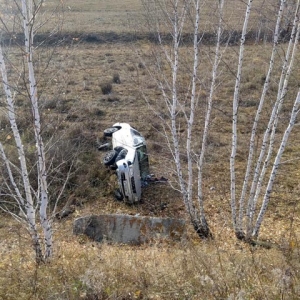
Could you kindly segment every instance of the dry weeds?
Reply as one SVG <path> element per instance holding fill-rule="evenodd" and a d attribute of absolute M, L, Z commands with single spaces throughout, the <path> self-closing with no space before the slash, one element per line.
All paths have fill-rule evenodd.
<path fill-rule="evenodd" d="M 148 140 L 151 169 L 154 174 L 165 177 L 174 183 L 175 177 L 170 154 L 165 141 L 161 136 L 159 120 L 148 109 L 142 96 L 141 90 L 153 104 L 159 104 L 161 96 L 138 57 L 137 50 L 144 53 L 146 62 L 152 61 L 149 54 L 153 45 L 145 41 L 129 44 L 115 42 L 107 44 L 83 43 L 80 39 L 81 34 L 104 31 L 127 32 L 128 15 L 137 15 L 141 8 L 137 0 L 122 1 L 85 1 L 84 7 L 80 1 L 66 1 L 66 5 L 71 7 L 65 12 L 65 31 L 73 31 L 75 37 L 71 43 L 58 47 L 46 71 L 42 68 L 49 53 L 46 47 L 39 53 L 39 67 L 38 78 L 47 136 L 57 132 L 67 142 L 63 150 L 77 148 L 81 149 L 75 165 L 77 170 L 66 193 L 62 206 L 70 199 L 76 211 L 65 220 L 55 220 L 55 256 L 50 264 L 39 266 L 35 265 L 29 237 L 24 228 L 7 217 L 1 215 L 0 226 L 0 299 L 298 299 L 300 295 L 300 254 L 299 153 L 299 128 L 295 129 L 281 167 L 276 186 L 260 237 L 269 243 L 271 249 L 246 245 L 236 240 L 231 227 L 228 165 L 231 125 L 230 115 L 237 48 L 232 46 L 226 53 L 215 101 L 204 182 L 205 203 L 209 223 L 215 238 L 209 242 L 199 241 L 190 228 L 188 241 L 173 245 L 156 242 L 137 247 L 97 244 L 83 237 L 73 237 L 72 232 L 72 222 L 74 218 L 93 213 L 123 213 L 171 217 L 186 217 L 180 195 L 167 185 L 148 186 L 144 191 L 142 204 L 130 206 L 114 201 L 111 192 L 115 183 L 113 175 L 108 173 L 101 163 L 101 153 L 97 152 L 96 141 L 102 139 L 102 130 L 118 121 L 129 122 L 141 131 Z M 250 122 L 261 90 L 268 61 L 269 44 L 247 45 L 244 70 L 245 78 L 241 93 L 241 113 L 239 130 L 245 135 L 240 141 L 238 171 L 244 170 L 247 145 L 246 140 L 250 132 Z M 228 11 L 228 20 L 237 27 L 242 18 L 241 11 L 242 1 L 238 1 L 236 9 Z M 3 113 L 1 117 L 1 139 L 6 141 L 7 146 L 11 145 L 10 130 Z M 210 68 L 209 48 L 204 46 L 200 69 L 205 70 Z M 108 83 L 112 84 L 111 94 L 103 95 L 101 86 Z M 28 120 L 23 109 L 22 127 L 26 129 Z M 299 83 L 299 74 L 295 71 L 293 78 L 295 86 Z M 277 92 L 273 89 L 267 98 L 270 103 Z M 181 47 L 188 58 L 189 47 Z M 204 100 L 208 92 L 203 89 L 201 96 Z M 116 73 L 119 77 L 120 83 L 113 82 Z M 203 74 L 203 82 L 208 84 L 207 74 Z M 56 1 L 47 1 L 46 5 L 51 7 Z M 285 45 L 278 54 L 283 55 Z M 289 95 L 291 103 L 293 96 L 292 91 Z M 197 126 L 202 126 L 200 117 Z M 20 102 L 21 109 L 27 107 Z M 270 112 L 266 108 L 265 117 Z M 25 136 L 30 141 L 30 133 Z"/>
<path fill-rule="evenodd" d="M 291 245 L 287 248 L 274 248 L 270 249 L 258 248 L 252 248 L 233 239 L 231 235 L 223 231 L 213 242 L 202 242 L 197 239 L 190 239 L 180 244 L 168 244 L 161 242 L 153 242 L 144 246 L 136 247 L 117 245 L 100 244 L 87 240 L 84 236 L 73 237 L 70 229 L 72 221 L 68 220 L 55 225 L 56 229 L 55 259 L 47 265 L 36 266 L 26 236 L 21 227 L 9 221 L 10 235 L 1 231 L 0 299 L 296 299 L 300 296 L 299 275 L 299 254 L 296 245 Z"/>
<path fill-rule="evenodd" d="M 225 72 L 216 98 L 217 108 L 212 125 L 213 130 L 210 137 L 204 188 L 208 218 L 215 240 L 209 243 L 198 241 L 191 229 L 188 242 L 178 245 L 156 244 L 139 247 L 100 245 L 87 240 L 83 237 L 71 237 L 72 218 L 92 213 L 124 213 L 160 216 L 185 217 L 184 208 L 179 194 L 166 185 L 149 186 L 144 192 L 143 203 L 136 206 L 130 206 L 114 201 L 111 193 L 115 178 L 102 167 L 101 154 L 96 149 L 96 140 L 102 138 L 102 130 L 119 120 L 133 124 L 146 136 L 149 146 L 150 161 L 153 174 L 175 180 L 168 149 L 159 132 L 159 121 L 148 112 L 138 87 L 143 87 L 146 94 L 153 100 L 159 99 L 159 94 L 143 69 L 139 67 L 139 61 L 132 49 L 120 44 L 90 45 L 80 44 L 62 47 L 50 65 L 51 84 L 44 84 L 43 95 L 45 106 L 44 116 L 52 126 L 59 120 L 59 130 L 76 145 L 84 143 L 85 147 L 76 164 L 79 169 L 65 197 L 66 201 L 72 197 L 76 212 L 66 221 L 55 221 L 55 255 L 52 264 L 35 267 L 28 236 L 21 228 L 2 215 L 1 228 L 1 240 L 0 297 L 5 299 L 114 299 L 296 299 L 299 295 L 299 188 L 298 155 L 299 143 L 295 137 L 286 153 L 287 162 L 283 165 L 273 198 L 261 232 L 261 238 L 275 245 L 272 249 L 251 248 L 235 240 L 231 225 L 228 164 L 230 124 L 230 118 L 226 118 L 230 111 L 231 86 L 227 83 L 233 79 Z M 252 102 L 257 98 L 256 90 L 245 89 L 242 93 L 244 104 L 240 125 L 245 135 L 249 134 L 248 122 L 253 110 Z M 260 78 L 259 72 L 263 71 L 265 59 L 257 54 L 257 46 L 248 47 L 250 61 L 254 57 L 257 67 L 247 70 L 249 78 Z M 101 83 L 112 82 L 115 71 L 120 75 L 121 84 L 112 83 L 113 91 L 111 95 L 102 95 Z M 246 144 L 241 144 L 239 169 L 244 169 L 244 161 Z M 9 127 L 1 132 L 4 139 L 9 133 Z M 260 88 L 261 83 L 257 80 L 253 84 Z M 39 73 L 39 80 L 48 81 Z M 228 54 L 229 58 L 235 55 L 233 51 Z M 299 134 L 297 128 L 293 136 Z M 152 46 L 145 44 L 144 49 Z M 292 176 L 285 176 L 287 172 Z"/>

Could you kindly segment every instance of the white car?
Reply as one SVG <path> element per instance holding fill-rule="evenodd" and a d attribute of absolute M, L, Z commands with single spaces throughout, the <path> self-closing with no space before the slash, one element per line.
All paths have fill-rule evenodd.
<path fill-rule="evenodd" d="M 130 203 L 135 203 L 141 200 L 142 181 L 146 180 L 149 175 L 149 165 L 145 139 L 138 131 L 126 123 L 116 123 L 110 128 L 104 129 L 104 136 L 112 138 L 112 144 L 113 150 L 106 153 L 103 161 L 105 165 L 116 169 L 119 187 L 119 192 L 117 192 L 116 196 L 119 200 L 124 199 L 125 202 Z"/>

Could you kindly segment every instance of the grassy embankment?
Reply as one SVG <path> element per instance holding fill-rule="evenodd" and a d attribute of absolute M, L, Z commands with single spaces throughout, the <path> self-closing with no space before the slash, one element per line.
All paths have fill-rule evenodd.
<path fill-rule="evenodd" d="M 91 213 L 138 213 L 145 215 L 185 217 L 184 209 L 178 194 L 165 184 L 145 189 L 143 204 L 132 207 L 114 201 L 110 193 L 114 180 L 101 165 L 101 155 L 95 149 L 96 140 L 101 137 L 101 130 L 120 120 L 131 123 L 145 135 L 149 144 L 150 162 L 153 173 L 164 176 L 172 180 L 174 175 L 170 163 L 170 156 L 164 140 L 155 129 L 159 127 L 157 119 L 148 111 L 140 92 L 141 87 L 152 101 L 161 97 L 137 57 L 135 50 L 141 48 L 145 54 L 153 46 L 145 40 L 135 43 L 84 43 L 80 39 L 83 34 L 110 32 L 126 35 L 133 27 L 126 27 L 128 17 L 141 23 L 139 1 L 126 1 L 85 1 L 84 7 L 80 1 L 66 1 L 70 7 L 64 14 L 64 31 L 74 35 L 73 43 L 61 46 L 53 57 L 46 73 L 41 70 L 37 73 L 44 107 L 43 116 L 47 122 L 46 130 L 50 136 L 57 129 L 71 148 L 80 145 L 82 151 L 76 162 L 77 173 L 72 180 L 72 187 L 66 195 L 64 201 L 70 200 L 74 204 L 75 212 L 67 218 L 54 223 L 55 233 L 55 255 L 52 263 L 38 267 L 34 263 L 29 238 L 24 229 L 6 216 L 1 216 L 0 227 L 1 246 L 0 281 L 0 299 L 296 299 L 300 297 L 299 250 L 300 226 L 298 154 L 299 150 L 298 131 L 296 127 L 285 155 L 286 163 L 281 166 L 275 191 L 261 233 L 261 238 L 276 244 L 272 249 L 253 248 L 236 240 L 231 227 L 228 162 L 230 151 L 230 135 L 231 129 L 230 112 L 235 78 L 229 70 L 235 70 L 238 47 L 232 46 L 226 51 L 217 93 L 215 97 L 216 109 L 213 116 L 204 186 L 208 218 L 215 240 L 208 242 L 199 241 L 191 229 L 187 241 L 174 245 L 158 242 L 139 247 L 100 245 L 81 237 L 73 237 L 72 232 L 73 218 Z M 241 94 L 241 114 L 239 131 L 244 134 L 238 152 L 238 171 L 243 170 L 248 144 L 244 141 L 250 132 L 250 121 L 260 93 L 268 61 L 270 45 L 261 43 L 247 45 L 245 60 L 244 79 Z M 239 27 L 243 14 L 243 5 L 239 2 L 232 11 L 229 0 L 226 14 L 229 28 Z M 211 66 L 207 55 L 203 55 L 200 70 L 206 70 Z M 103 95 L 101 86 L 112 83 L 112 94 Z M 269 100 L 276 94 L 276 78 L 273 79 Z M 8 143 L 9 126 L 0 134 Z M 292 78 L 294 87 L 298 85 L 299 75 L 295 72 Z M 122 82 L 117 84 L 111 81 L 116 73 Z M 47 55 L 47 50 L 40 54 L 40 63 Z M 203 53 L 208 54 L 209 47 L 203 47 Z M 47 1 L 46 6 L 50 7 L 55 1 Z M 181 51 L 190 51 L 188 46 Z M 24 126 L 29 123 L 24 119 Z M 256 24 L 253 18 L 252 27 Z M 203 98 L 207 95 L 204 89 Z"/>

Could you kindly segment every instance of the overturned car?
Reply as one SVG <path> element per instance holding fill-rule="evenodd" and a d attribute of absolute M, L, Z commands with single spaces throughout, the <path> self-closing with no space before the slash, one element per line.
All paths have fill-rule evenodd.
<path fill-rule="evenodd" d="M 146 180 L 149 175 L 149 164 L 145 139 L 138 131 L 126 123 L 116 123 L 111 127 L 104 130 L 104 136 L 112 138 L 112 149 L 106 153 L 103 160 L 104 164 L 112 169 L 116 170 L 117 177 L 118 179 L 119 191 L 116 191 L 116 196 L 119 200 L 123 200 L 128 203 L 135 203 L 141 200 L 142 186 L 142 182 Z"/>

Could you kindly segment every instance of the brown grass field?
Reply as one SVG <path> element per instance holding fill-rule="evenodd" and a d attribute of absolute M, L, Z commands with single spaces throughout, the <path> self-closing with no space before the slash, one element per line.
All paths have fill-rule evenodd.
<path fill-rule="evenodd" d="M 140 246 L 98 244 L 82 236 L 73 236 L 72 225 L 75 217 L 104 213 L 122 213 L 187 218 L 180 194 L 165 183 L 144 188 L 142 204 L 130 206 L 115 201 L 111 193 L 115 184 L 114 175 L 109 173 L 102 164 L 103 153 L 96 151 L 96 141 L 102 139 L 102 130 L 119 121 L 131 123 L 147 138 L 151 171 L 158 177 L 163 176 L 175 183 L 174 168 L 166 142 L 159 132 L 159 120 L 149 109 L 143 97 L 145 94 L 149 102 L 163 110 L 160 104 L 161 95 L 140 59 L 145 59 L 149 68 L 153 67 L 150 53 L 155 45 L 146 39 L 132 40 L 125 38 L 135 32 L 145 34 L 143 10 L 139 0 L 86 0 L 65 0 L 65 12 L 51 15 L 55 22 L 57 17 L 64 19 L 61 36 L 68 36 L 67 41 L 55 47 L 51 44 L 36 49 L 38 86 L 40 95 L 45 137 L 55 134 L 61 149 L 62 160 L 77 151 L 74 174 L 70 177 L 71 182 L 60 204 L 61 210 L 67 202 L 75 211 L 66 218 L 54 221 L 55 254 L 52 263 L 36 266 L 29 235 L 21 225 L 5 214 L 0 215 L 0 299 L 6 300 L 23 299 L 84 299 L 88 300 L 105 299 L 238 299 L 300 299 L 300 214 L 299 127 L 295 127 L 281 165 L 270 205 L 261 230 L 260 238 L 269 243 L 270 248 L 250 246 L 236 239 L 231 225 L 229 162 L 230 153 L 231 111 L 238 51 L 238 45 L 231 45 L 224 53 L 215 101 L 204 176 L 205 208 L 214 239 L 210 241 L 201 241 L 189 226 L 187 240 L 176 244 L 159 241 Z M 241 174 L 244 169 L 250 131 L 255 107 L 260 94 L 268 62 L 271 45 L 262 39 L 257 44 L 252 41 L 247 43 L 242 84 L 239 131 L 241 135 L 237 161 L 237 175 Z M 226 28 L 240 31 L 245 7 L 242 1 L 228 0 L 225 9 Z M 270 24 L 274 17 L 274 2 L 255 1 L 255 9 L 250 22 L 250 30 L 257 31 L 259 17 L 263 14 Z M 284 121 L 300 83 L 299 71 L 300 65 L 299 55 L 296 59 L 286 106 L 281 117 Z M 208 85 L 212 45 L 202 45 L 200 67 L 203 85 Z M 8 122 L 5 118 L 5 110 L 0 110 L 1 137 L 9 151 L 14 155 Z M 203 8 L 203 30 L 211 30 L 213 21 L 213 7 L 205 4 Z M 22 113 L 20 119 L 22 129 L 31 127 L 26 114 L 29 110 L 21 96 L 17 98 L 17 105 Z M 11 62 L 15 64 L 22 59 L 17 47 L 12 46 L 7 48 Z M 270 104 L 275 94 L 280 66 L 276 66 L 276 74 L 273 79 L 268 97 Z M 46 16 L 60 1 L 47 0 L 42 11 Z M 185 44 L 181 49 L 184 58 L 189 60 L 190 46 Z M 102 86 L 112 83 L 112 93 L 103 96 Z M 31 141 L 32 133 L 24 129 L 23 137 L 27 143 Z M 283 43 L 277 55 L 282 58 L 287 46 Z M 196 126 L 201 129 L 201 106 Z M 120 84 L 112 82 L 116 74 L 120 77 Z M 47 35 L 52 25 L 46 25 L 43 31 Z M 201 98 L 206 99 L 207 90 L 202 89 Z M 259 127 L 263 133 L 267 120 Z M 268 106 L 264 113 L 265 119 L 270 111 Z M 184 76 L 180 79 L 184 89 L 185 81 Z M 10 78 L 15 79 L 12 71 Z M 0 4 L 8 2 L 0 0 Z"/>

